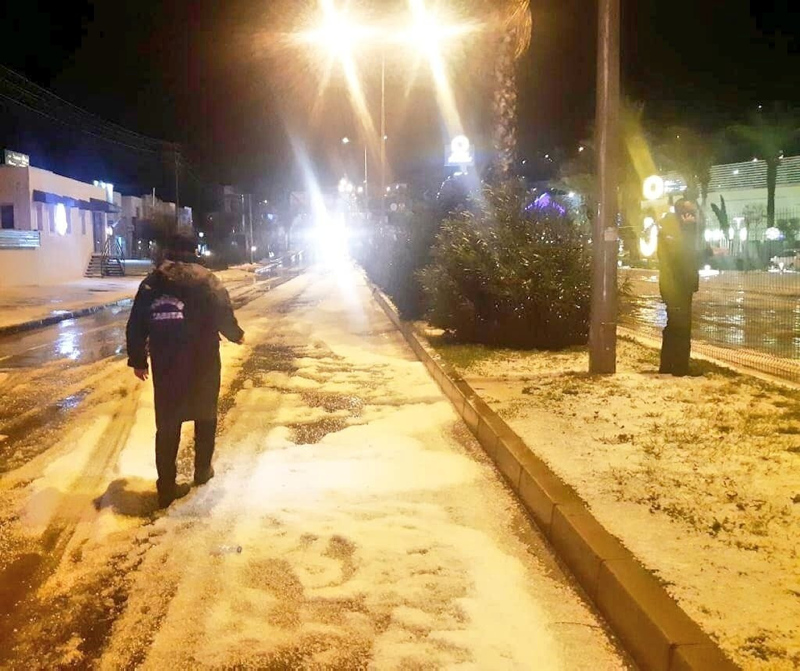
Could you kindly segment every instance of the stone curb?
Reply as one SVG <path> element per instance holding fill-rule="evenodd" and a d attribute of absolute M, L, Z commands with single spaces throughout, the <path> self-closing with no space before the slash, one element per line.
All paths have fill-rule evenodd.
<path fill-rule="evenodd" d="M 370 283 L 373 296 L 422 362 L 536 522 L 557 553 L 640 667 L 649 671 L 725 671 L 737 669 L 717 645 L 678 605 L 660 584 L 619 541 L 601 526 L 572 487 L 562 481 L 478 395 L 448 363 L 441 360 L 421 334 L 402 321 L 393 306 L 380 290 Z"/>
<path fill-rule="evenodd" d="M 8 335 L 37 329 L 49 326 L 62 321 L 88 316 L 103 310 L 121 306 L 126 306 L 132 303 L 134 297 L 132 297 L 108 303 L 96 305 L 76 310 L 63 312 L 43 318 L 2 327 L 0 327 L 0 336 Z"/>

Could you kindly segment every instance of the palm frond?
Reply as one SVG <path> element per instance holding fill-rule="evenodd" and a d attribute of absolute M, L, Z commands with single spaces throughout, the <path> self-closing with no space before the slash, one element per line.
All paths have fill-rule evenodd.
<path fill-rule="evenodd" d="M 506 2 L 505 21 L 506 29 L 513 35 L 514 43 L 515 58 L 518 59 L 523 56 L 529 47 L 532 39 L 533 23 L 530 2 L 529 0 L 509 0 Z"/>

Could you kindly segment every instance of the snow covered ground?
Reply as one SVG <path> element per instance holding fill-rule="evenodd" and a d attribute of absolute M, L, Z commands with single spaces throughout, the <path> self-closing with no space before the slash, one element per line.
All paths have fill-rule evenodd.
<path fill-rule="evenodd" d="M 683 608 L 710 633 L 735 661 L 747 669 L 800 669 L 800 398 L 799 392 L 697 361 L 699 377 L 678 378 L 656 374 L 658 351 L 621 339 L 616 377 L 589 377 L 586 351 L 555 353 L 502 351 L 437 344 L 439 351 L 459 369 L 470 384 L 565 481 L 573 485 L 601 523 L 618 538 L 661 579 Z"/>
<path fill-rule="evenodd" d="M 163 513 L 155 512 L 152 389 L 136 381 L 121 361 L 93 366 L 96 382 L 82 409 L 45 452 L 0 479 L 0 640 L 0 666 L 15 668 L 71 666 L 102 668 L 325 668 L 617 669 L 627 665 L 596 616 L 585 605 L 454 411 L 375 303 L 360 275 L 350 267 L 309 272 L 245 306 L 238 314 L 247 332 L 245 347 L 223 344 L 223 412 L 214 479 Z M 191 449 L 184 445 L 179 461 L 183 477 L 191 476 Z"/>

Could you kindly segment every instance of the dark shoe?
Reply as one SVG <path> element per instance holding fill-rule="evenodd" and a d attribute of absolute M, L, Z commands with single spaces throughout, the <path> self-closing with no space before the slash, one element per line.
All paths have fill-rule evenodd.
<path fill-rule="evenodd" d="M 177 483 L 173 489 L 167 492 L 158 492 L 158 504 L 161 509 L 169 507 L 173 501 L 184 497 L 189 493 L 191 488 L 188 483 Z"/>
<path fill-rule="evenodd" d="M 195 473 L 194 480 L 194 486 L 200 486 L 205 484 L 214 477 L 215 473 L 213 466 L 210 466 L 207 470 L 200 473 Z"/>

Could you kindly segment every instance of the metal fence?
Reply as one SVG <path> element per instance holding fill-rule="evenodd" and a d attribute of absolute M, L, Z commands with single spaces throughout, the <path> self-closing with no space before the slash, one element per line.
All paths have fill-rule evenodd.
<path fill-rule="evenodd" d="M 700 288 L 693 301 L 693 351 L 800 383 L 800 266 L 797 271 L 761 270 L 746 271 L 732 270 L 715 270 L 701 271 Z M 627 285 L 628 296 L 621 302 L 620 325 L 648 336 L 659 336 L 666 323 L 666 310 L 659 293 L 657 270 L 621 269 L 619 279 Z"/>
<path fill-rule="evenodd" d="M 786 250 L 800 247 L 800 208 L 779 208 L 775 214 L 774 226 L 770 229 L 767 218 L 766 207 L 762 204 L 732 204 L 726 220 L 709 214 L 710 208 L 705 213 L 705 245 L 709 253 L 707 260 L 712 267 L 720 269 L 749 270 L 767 269 L 774 265 L 771 260 Z"/>

